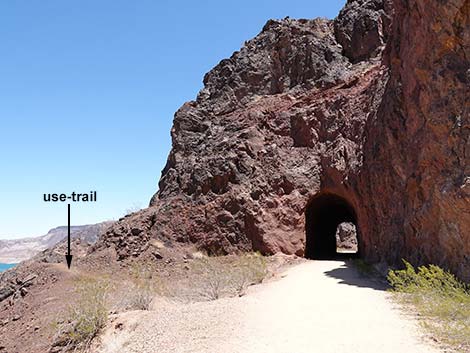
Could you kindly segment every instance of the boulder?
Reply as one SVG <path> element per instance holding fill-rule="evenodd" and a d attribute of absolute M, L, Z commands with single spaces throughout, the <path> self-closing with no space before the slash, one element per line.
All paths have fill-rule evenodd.
<path fill-rule="evenodd" d="M 353 222 L 342 222 L 337 226 L 336 235 L 335 233 L 336 238 L 337 252 L 358 252 L 358 247 L 356 227 Z"/>

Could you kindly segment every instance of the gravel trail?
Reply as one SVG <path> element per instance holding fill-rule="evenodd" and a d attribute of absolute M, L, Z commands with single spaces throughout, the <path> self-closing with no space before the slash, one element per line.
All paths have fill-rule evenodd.
<path fill-rule="evenodd" d="M 441 352 L 424 340 L 416 322 L 409 318 L 394 305 L 380 284 L 361 276 L 343 261 L 307 261 L 291 268 L 283 274 L 281 279 L 252 287 L 245 297 L 237 298 L 226 298 L 215 301 L 186 304 L 163 303 L 153 311 L 137 311 L 121 314 L 115 318 L 103 335 L 101 348 L 95 351 L 102 353 L 219 353 L 301 353 L 305 352 L 330 353 L 436 353 Z"/>

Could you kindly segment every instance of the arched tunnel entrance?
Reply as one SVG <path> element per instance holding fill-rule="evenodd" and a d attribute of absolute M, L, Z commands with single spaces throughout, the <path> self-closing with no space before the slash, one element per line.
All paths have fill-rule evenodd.
<path fill-rule="evenodd" d="M 358 239 L 357 234 L 358 232 L 356 214 L 354 208 L 343 198 L 337 195 L 329 193 L 327 193 L 314 197 L 308 205 L 305 212 L 306 236 L 306 240 L 305 257 L 312 259 L 334 259 L 345 256 L 338 247 L 337 236 L 338 225 L 343 226 L 344 222 L 348 222 L 354 230 L 354 234 L 356 245 L 355 252 L 350 250 L 346 256 L 358 256 L 357 245 Z"/>

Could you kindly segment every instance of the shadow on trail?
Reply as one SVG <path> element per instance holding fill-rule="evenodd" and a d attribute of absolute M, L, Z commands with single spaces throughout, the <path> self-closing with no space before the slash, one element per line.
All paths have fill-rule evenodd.
<path fill-rule="evenodd" d="M 341 263 L 340 267 L 324 272 L 326 276 L 341 280 L 339 281 L 340 284 L 350 285 L 358 287 L 367 288 L 371 288 L 375 290 L 383 291 L 389 288 L 389 287 L 385 279 L 380 277 L 380 275 L 373 273 L 361 273 L 355 266 L 352 261 L 344 261 L 344 263 Z"/>

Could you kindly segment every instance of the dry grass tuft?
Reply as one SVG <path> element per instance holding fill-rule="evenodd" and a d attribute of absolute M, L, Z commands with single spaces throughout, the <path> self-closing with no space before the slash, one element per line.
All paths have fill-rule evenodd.
<path fill-rule="evenodd" d="M 106 324 L 108 316 L 107 298 L 109 293 L 110 283 L 107 279 L 96 279 L 89 277 L 81 277 L 76 280 L 74 291 L 75 289 L 76 300 L 70 305 L 63 318 L 56 323 L 57 332 L 54 341 L 54 346 L 60 346 L 64 348 L 63 351 L 87 351 L 92 341 Z"/>
<path fill-rule="evenodd" d="M 267 275 L 267 268 L 266 259 L 262 256 L 258 254 L 242 254 L 244 255 L 213 257 L 200 257 L 193 259 L 185 265 L 184 269 L 178 273 L 177 268 L 171 282 L 167 284 L 173 297 L 194 301 L 209 300 L 216 300 L 223 297 L 238 296 L 243 295 L 247 287 L 251 285 L 260 283 Z"/>
<path fill-rule="evenodd" d="M 121 299 L 118 307 L 122 310 L 150 310 L 153 302 L 158 295 L 164 295 L 164 286 L 152 264 L 146 263 L 136 263 L 130 267 L 129 278 L 130 278 L 129 285 L 120 293 Z"/>

